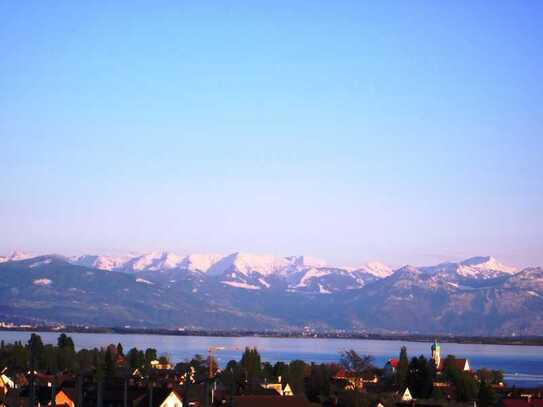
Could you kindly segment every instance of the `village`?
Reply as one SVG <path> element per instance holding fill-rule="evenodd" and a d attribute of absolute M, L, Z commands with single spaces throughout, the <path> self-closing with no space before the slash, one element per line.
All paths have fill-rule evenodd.
<path fill-rule="evenodd" d="M 59 336 L 56 346 L 44 344 L 38 334 L 32 334 L 28 343 L 18 342 L 0 345 L 0 406 L 18 407 L 27 406 L 96 406 L 100 407 L 157 406 L 163 407 L 204 406 L 308 406 L 383 407 L 408 405 L 441 406 L 464 406 L 542 407 L 543 402 L 541 390 L 508 388 L 503 382 L 503 372 L 484 369 L 474 371 L 467 360 L 449 355 L 442 357 L 439 343 L 435 341 L 431 346 L 431 358 L 427 359 L 424 355 L 409 358 L 405 346 L 400 349 L 398 358 L 389 359 L 383 367 L 374 366 L 372 357 L 349 350 L 339 355 L 337 363 L 321 364 L 309 363 L 299 360 L 275 363 L 263 362 L 257 348 L 245 348 L 240 361 L 232 360 L 220 369 L 214 354 L 215 348 L 209 348 L 207 356 L 195 355 L 192 359 L 173 364 L 167 356 L 158 354 L 156 349 L 141 350 L 133 348 L 125 352 L 121 344 L 101 348 L 76 350 L 73 340 L 64 333 Z"/>

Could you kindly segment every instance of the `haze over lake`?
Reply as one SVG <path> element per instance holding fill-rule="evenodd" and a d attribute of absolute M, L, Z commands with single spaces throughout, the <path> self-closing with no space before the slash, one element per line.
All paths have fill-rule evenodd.
<path fill-rule="evenodd" d="M 338 362 L 341 351 L 353 349 L 362 354 L 374 356 L 374 362 L 377 367 L 382 367 L 389 358 L 398 357 L 401 346 L 406 345 L 409 357 L 424 355 L 429 358 L 431 344 L 427 342 L 418 342 L 383 340 L 299 338 L 232 337 L 175 336 L 171 335 L 69 333 L 76 345 L 76 349 L 100 347 L 121 342 L 125 351 L 133 347 L 144 349 L 149 347 L 157 349 L 158 355 L 167 354 L 174 363 L 192 358 L 195 354 L 206 356 L 209 346 L 226 348 L 215 353 L 220 366 L 224 366 L 231 359 L 239 360 L 245 346 L 257 347 L 264 361 L 273 362 L 300 359 L 308 362 L 323 363 Z M 510 385 L 533 387 L 543 385 L 543 346 L 531 346 L 494 345 L 442 343 L 441 348 L 443 357 L 449 354 L 468 359 L 472 369 L 476 370 L 480 368 L 499 369 L 504 370 L 506 383 Z M 27 342 L 31 332 L 0 331 L 0 340 L 7 342 L 20 341 Z M 38 332 L 45 343 L 55 344 L 60 333 L 50 332 Z"/>

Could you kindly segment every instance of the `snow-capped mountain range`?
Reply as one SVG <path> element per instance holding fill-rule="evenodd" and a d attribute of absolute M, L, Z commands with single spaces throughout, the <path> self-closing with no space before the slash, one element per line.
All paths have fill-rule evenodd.
<path fill-rule="evenodd" d="M 414 267 L 409 265 L 393 270 L 377 262 L 354 268 L 332 266 L 321 260 L 301 256 L 283 257 L 242 253 L 181 255 L 165 252 L 113 257 L 94 255 L 71 257 L 56 255 L 33 256 L 19 252 L 0 258 L 0 321 L 37 322 L 93 325 L 98 326 L 143 326 L 168 327 L 191 326 L 215 329 L 245 328 L 280 329 L 307 326 L 328 329 L 354 329 L 411 332 L 450 332 L 467 334 L 541 335 L 543 329 L 543 267 L 534 267 L 521 270 L 501 263 L 492 257 L 474 257 L 456 262 L 447 262 L 431 266 Z"/>
<path fill-rule="evenodd" d="M 519 271 L 514 267 L 506 266 L 492 257 L 474 257 L 458 262 L 447 262 L 432 266 L 417 267 L 405 266 L 395 271 L 380 262 L 371 262 L 356 268 L 341 267 L 328 265 L 325 260 L 304 256 L 294 256 L 284 257 L 236 252 L 228 255 L 214 254 L 196 254 L 180 255 L 170 252 L 152 252 L 146 254 L 117 256 L 95 255 L 86 255 L 63 258 L 68 262 L 75 265 L 104 270 L 140 274 L 141 281 L 146 281 L 163 278 L 172 281 L 188 274 L 192 277 L 203 276 L 215 279 L 228 286 L 252 290 L 269 289 L 273 288 L 294 292 L 328 294 L 345 290 L 362 288 L 368 283 L 394 275 L 398 279 L 406 274 L 411 276 L 408 280 L 411 285 L 420 280 L 426 285 L 438 287 L 444 282 L 451 285 L 479 283 L 514 274 Z M 0 257 L 0 262 L 18 261 L 32 258 L 32 255 L 22 252 L 15 252 L 11 255 Z"/>
<path fill-rule="evenodd" d="M 182 256 L 169 252 L 154 252 L 136 256 L 111 256 L 89 255 L 67 258 L 72 264 L 112 271 L 143 274 L 148 277 L 150 273 L 161 273 L 175 279 L 176 274 L 187 272 L 204 275 L 220 280 L 223 284 L 235 287 L 255 290 L 259 289 L 280 288 L 293 291 L 328 293 L 345 289 L 362 287 L 368 282 L 391 274 L 392 270 L 382 263 L 372 262 L 357 268 L 351 268 L 330 266 L 323 260 L 306 256 L 277 257 L 277 256 L 236 252 L 228 255 L 212 254 L 191 254 Z"/>

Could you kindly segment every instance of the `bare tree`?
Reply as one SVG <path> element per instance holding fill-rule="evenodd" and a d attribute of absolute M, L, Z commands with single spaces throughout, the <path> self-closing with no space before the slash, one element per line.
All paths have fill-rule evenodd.
<path fill-rule="evenodd" d="M 372 356 L 366 355 L 359 355 L 355 350 L 351 349 L 341 353 L 340 363 L 347 372 L 347 373 L 354 382 L 355 398 L 355 403 L 357 406 L 359 402 L 358 397 L 358 393 L 362 386 L 363 381 L 362 380 L 363 376 L 371 372 L 375 369 Z"/>

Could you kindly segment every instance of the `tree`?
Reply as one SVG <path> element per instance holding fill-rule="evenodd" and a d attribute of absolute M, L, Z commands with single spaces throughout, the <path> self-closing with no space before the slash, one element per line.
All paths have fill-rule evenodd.
<path fill-rule="evenodd" d="M 280 361 L 275 364 L 273 369 L 274 371 L 274 375 L 279 381 L 279 377 L 284 382 L 288 381 L 288 365 L 285 363 Z"/>
<path fill-rule="evenodd" d="M 477 370 L 477 374 L 478 378 L 482 381 L 486 381 L 489 384 L 499 384 L 503 382 L 503 371 L 499 370 L 491 370 L 484 368 Z"/>
<path fill-rule="evenodd" d="M 141 351 L 134 347 L 134 348 L 130 349 L 127 355 L 128 365 L 129 363 L 130 368 L 135 369 L 142 369 L 145 363 L 145 356 L 143 351 Z"/>
<path fill-rule="evenodd" d="M 151 361 L 156 360 L 157 358 L 157 350 L 153 348 L 147 348 L 144 355 L 145 363 L 148 366 L 150 366 Z"/>
<path fill-rule="evenodd" d="M 457 401 L 464 402 L 469 402 L 473 400 L 477 397 L 479 391 L 477 382 L 469 372 L 461 372 L 454 382 L 454 386 L 456 391 L 456 397 Z"/>
<path fill-rule="evenodd" d="M 292 389 L 295 394 L 303 394 L 305 391 L 305 377 L 306 365 L 304 361 L 300 360 L 294 360 L 289 363 L 288 380 L 289 384 L 291 385 Z"/>
<path fill-rule="evenodd" d="M 504 372 L 501 370 L 492 370 L 492 383 L 494 384 L 498 384 L 503 383 L 504 379 Z"/>
<path fill-rule="evenodd" d="M 70 350 L 75 351 L 75 346 L 73 341 L 71 337 L 67 336 L 64 332 L 58 337 L 57 341 L 57 345 L 59 349 L 67 348 L 72 349 Z"/>
<path fill-rule="evenodd" d="M 456 358 L 452 355 L 448 355 L 444 362 L 444 374 L 446 379 L 454 385 L 456 396 L 456 400 L 462 402 L 468 402 L 474 400 L 477 396 L 479 391 L 477 382 L 470 372 L 462 371 L 454 362 Z"/>
<path fill-rule="evenodd" d="M 422 355 L 417 358 L 413 357 L 409 365 L 408 372 L 407 385 L 415 398 L 427 398 L 432 394 L 433 386 L 433 381 L 435 374 L 433 363 L 430 362 Z"/>
<path fill-rule="evenodd" d="M 334 374 L 333 371 L 333 366 L 329 364 L 311 364 L 309 379 L 307 380 L 306 393 L 309 400 L 317 403 L 321 403 L 325 400 L 329 399 L 331 390 L 331 380 Z"/>
<path fill-rule="evenodd" d="M 409 362 L 406 347 L 402 345 L 400 352 L 399 360 L 396 375 L 396 380 L 399 387 L 401 391 L 406 387 L 407 383 L 407 379 L 409 370 Z"/>
<path fill-rule="evenodd" d="M 208 371 L 207 358 L 204 358 L 201 354 L 196 354 L 189 363 L 189 367 L 190 366 L 194 372 L 194 376 L 197 381 L 202 381 L 208 377 Z"/>
<path fill-rule="evenodd" d="M 375 368 L 373 364 L 373 358 L 368 355 L 360 355 L 355 351 L 351 349 L 341 353 L 340 364 L 348 371 L 355 374 L 361 375 L 367 373 Z"/>
<path fill-rule="evenodd" d="M 117 345 L 117 354 L 121 356 L 124 356 L 123 347 L 121 343 L 119 342 Z"/>
<path fill-rule="evenodd" d="M 32 370 L 43 369 L 44 345 L 40 336 L 34 333 L 32 333 L 27 346 L 30 352 L 30 356 L 31 368 Z"/>
<path fill-rule="evenodd" d="M 265 362 L 263 363 L 262 364 L 262 375 L 264 379 L 268 381 L 272 381 L 276 378 L 274 374 L 274 369 L 270 362 Z"/>
<path fill-rule="evenodd" d="M 96 363 L 95 363 L 97 359 L 95 355 L 98 351 L 97 349 L 87 350 L 89 349 L 81 349 L 76 355 L 77 370 L 80 372 L 83 372 L 97 367 Z"/>
<path fill-rule="evenodd" d="M 256 348 L 252 348 L 246 347 L 241 359 L 240 364 L 241 369 L 245 372 L 248 384 L 251 386 L 256 385 L 258 380 L 261 375 L 261 358 L 259 353 Z"/>
<path fill-rule="evenodd" d="M 68 370 L 69 371 L 73 371 L 75 368 L 76 357 L 74 341 L 68 336 L 62 332 L 57 341 L 58 351 L 57 359 L 58 369 L 62 371 Z"/>
<path fill-rule="evenodd" d="M 340 363 L 343 367 L 346 370 L 352 375 L 354 375 L 356 383 L 356 388 L 361 390 L 362 386 L 362 376 L 375 368 L 372 363 L 373 359 L 370 355 L 360 355 L 352 349 L 341 353 Z"/>
<path fill-rule="evenodd" d="M 224 384 L 227 394 L 231 397 L 240 394 L 240 390 L 243 384 L 243 375 L 238 362 L 234 360 L 230 360 L 227 364 L 224 370 L 220 373 L 220 381 Z"/>
<path fill-rule="evenodd" d="M 486 380 L 482 380 L 479 387 L 478 400 L 480 407 L 493 407 L 496 403 L 496 395 L 494 390 L 490 384 L 488 384 Z"/>
<path fill-rule="evenodd" d="M 104 361 L 104 371 L 105 377 L 110 378 L 114 377 L 116 369 L 115 356 L 112 351 L 111 347 L 108 346 L 105 352 Z"/>

